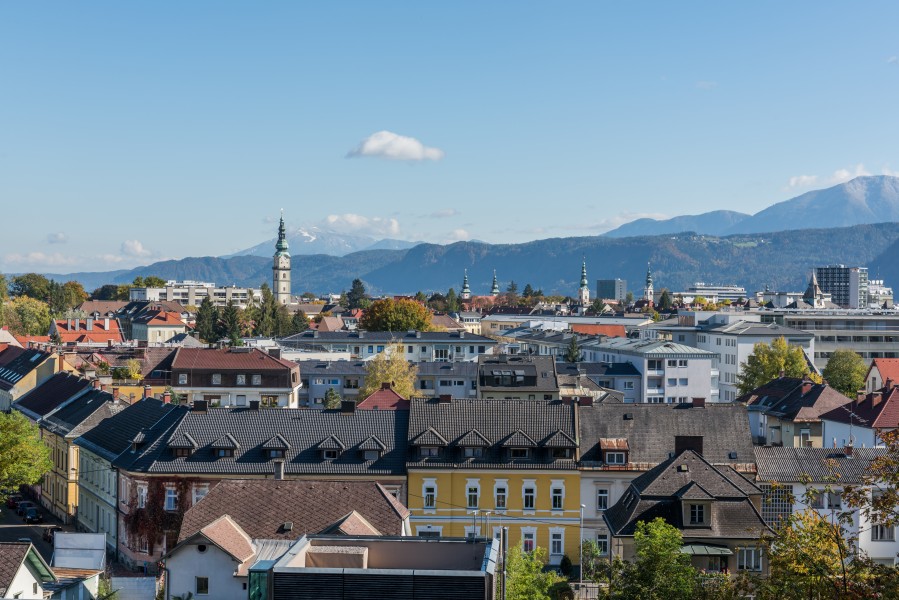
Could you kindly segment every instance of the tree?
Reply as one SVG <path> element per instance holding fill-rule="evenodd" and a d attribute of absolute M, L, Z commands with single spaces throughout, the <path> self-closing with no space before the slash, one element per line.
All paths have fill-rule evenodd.
<path fill-rule="evenodd" d="M 530 298 L 534 295 L 534 291 L 530 283 L 527 283 L 524 288 L 522 294 L 522 296 L 526 298 Z"/>
<path fill-rule="evenodd" d="M 113 284 L 106 284 L 94 290 L 90 295 L 93 300 L 116 300 L 118 293 L 118 286 Z"/>
<path fill-rule="evenodd" d="M 366 363 L 366 373 L 364 384 L 359 391 L 359 398 L 365 398 L 382 387 L 383 383 L 390 383 L 394 391 L 405 398 L 413 397 L 415 390 L 415 378 L 417 374 L 417 366 L 405 359 L 403 345 L 393 345 L 377 355 Z"/>
<path fill-rule="evenodd" d="M 709 302 L 705 297 L 701 295 L 698 295 L 694 297 L 693 301 L 693 305 L 700 306 L 704 306 L 708 304 L 709 304 Z"/>
<path fill-rule="evenodd" d="M 276 316 L 278 303 L 266 282 L 261 285 L 261 301 L 259 309 L 259 317 L 256 325 L 255 334 L 258 336 L 268 337 L 274 334 L 276 326 Z"/>
<path fill-rule="evenodd" d="M 624 597 L 652 600 L 670 600 L 681 599 L 688 600 L 694 597 L 696 571 L 691 565 L 690 557 L 680 551 L 682 544 L 682 536 L 679 530 L 666 522 L 662 518 L 658 517 L 650 522 L 638 522 L 634 538 L 636 558 L 632 575 L 622 581 Z"/>
<path fill-rule="evenodd" d="M 659 299 L 659 310 L 663 312 L 667 312 L 671 310 L 673 305 L 671 295 L 667 289 L 663 289 Z"/>
<path fill-rule="evenodd" d="M 17 490 L 20 486 L 35 484 L 48 472 L 52 469 L 49 447 L 41 441 L 39 428 L 18 411 L 7 413 L 0 413 L 0 499 L 4 499 L 4 495 L 7 490 Z"/>
<path fill-rule="evenodd" d="M 605 312 L 607 306 L 605 302 L 601 299 L 595 299 L 591 305 L 591 309 L 594 314 L 600 315 Z"/>
<path fill-rule="evenodd" d="M 137 276 L 133 281 L 132 285 L 135 287 L 143 287 L 158 288 L 165 287 L 166 281 L 160 277 L 154 276 L 149 276 L 145 277 Z"/>
<path fill-rule="evenodd" d="M 625 305 L 630 305 L 634 303 L 634 296 L 633 292 L 629 291 L 626 294 L 625 301 Z"/>
<path fill-rule="evenodd" d="M 73 308 L 84 302 L 88 297 L 88 296 L 81 283 L 74 281 L 68 281 L 62 285 L 64 300 L 64 304 L 67 309 Z"/>
<path fill-rule="evenodd" d="M 49 307 L 46 303 L 28 296 L 20 296 L 6 303 L 6 309 L 11 311 L 14 315 L 9 324 L 11 330 L 15 333 L 22 335 L 47 335 L 51 321 L 51 317 Z"/>
<path fill-rule="evenodd" d="M 9 282 L 6 276 L 0 273 L 0 302 L 4 301 L 8 299 L 9 293 Z"/>
<path fill-rule="evenodd" d="M 372 331 L 428 331 L 431 326 L 431 313 L 423 306 L 414 300 L 406 299 L 395 300 L 388 298 L 373 302 L 365 311 L 360 322 L 360 327 L 365 330 Z"/>
<path fill-rule="evenodd" d="M 572 333 L 572 336 L 567 347 L 564 357 L 564 361 L 575 363 L 581 361 L 581 353 L 576 333 Z"/>
<path fill-rule="evenodd" d="M 517 295 L 518 290 L 518 286 L 514 280 L 512 280 L 508 285 L 506 291 L 509 294 L 513 296 Z"/>
<path fill-rule="evenodd" d="M 242 345 L 241 336 L 241 319 L 240 310 L 230 299 L 221 314 L 218 331 L 217 331 L 219 338 L 228 338 L 232 346 L 237 346 Z"/>
<path fill-rule="evenodd" d="M 427 304 L 428 300 L 427 296 L 420 290 L 414 295 L 414 299 L 422 304 Z"/>
<path fill-rule="evenodd" d="M 761 342 L 756 344 L 752 353 L 745 362 L 741 364 L 738 379 L 739 394 L 743 395 L 780 376 L 801 378 L 810 376 L 810 369 L 803 350 L 800 346 L 789 345 L 783 336 L 772 341 L 770 345 Z"/>
<path fill-rule="evenodd" d="M 13 277 L 10 287 L 10 290 L 14 296 L 25 296 L 44 301 L 48 300 L 50 289 L 50 280 L 43 275 L 35 273 L 29 273 Z"/>
<path fill-rule="evenodd" d="M 838 349 L 832 353 L 823 372 L 823 377 L 834 389 L 851 398 L 855 398 L 858 391 L 864 387 L 868 366 L 859 354 L 847 349 Z"/>
<path fill-rule="evenodd" d="M 329 387 L 325 394 L 324 401 L 324 408 L 329 409 L 333 409 L 340 408 L 342 400 L 341 396 L 333 387 Z"/>
<path fill-rule="evenodd" d="M 283 337 L 290 335 L 291 329 L 292 317 L 289 310 L 286 305 L 276 303 L 274 317 L 274 335 L 277 337 Z"/>
<path fill-rule="evenodd" d="M 203 299 L 198 309 L 196 319 L 196 330 L 201 340 L 208 342 L 212 342 L 217 340 L 216 331 L 218 320 L 218 310 L 207 295 Z"/>
<path fill-rule="evenodd" d="M 351 288 L 347 295 L 347 307 L 351 310 L 359 308 L 362 308 L 362 304 L 366 297 L 366 290 L 362 281 L 357 278 L 352 281 Z"/>
<path fill-rule="evenodd" d="M 506 585 L 506 600 L 551 600 L 551 589 L 564 580 L 553 571 L 545 571 L 547 552 L 545 548 L 539 547 L 530 552 L 526 552 L 519 544 L 509 548 L 506 559 L 507 580 Z"/>
<path fill-rule="evenodd" d="M 458 312 L 461 308 L 461 304 L 459 299 L 454 289 L 455 288 L 450 288 L 447 293 L 445 300 L 445 307 L 447 312 Z"/>
<path fill-rule="evenodd" d="M 291 319 L 288 336 L 305 331 L 309 328 L 309 319 L 303 310 L 297 310 L 293 315 Z"/>

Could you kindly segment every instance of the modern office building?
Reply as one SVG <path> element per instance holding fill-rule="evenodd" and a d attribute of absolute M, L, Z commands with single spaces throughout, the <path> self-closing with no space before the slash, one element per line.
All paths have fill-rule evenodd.
<path fill-rule="evenodd" d="M 726 300 L 733 302 L 747 298 L 745 287 L 734 285 L 714 285 L 701 282 L 697 282 L 688 287 L 685 296 L 702 296 L 711 301 L 720 303 Z"/>
<path fill-rule="evenodd" d="M 627 292 L 627 280 L 617 279 L 605 279 L 597 280 L 597 298 L 602 299 L 613 299 L 619 302 L 624 302 Z"/>
<path fill-rule="evenodd" d="M 866 308 L 868 303 L 868 271 L 866 267 L 848 267 L 844 265 L 830 265 L 816 268 L 815 272 L 819 286 L 823 292 L 831 294 L 834 303 L 844 308 Z"/>

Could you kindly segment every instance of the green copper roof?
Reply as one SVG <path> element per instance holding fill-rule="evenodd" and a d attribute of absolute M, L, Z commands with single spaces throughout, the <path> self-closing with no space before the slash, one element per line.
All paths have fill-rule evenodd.
<path fill-rule="evenodd" d="M 286 233 L 284 220 L 282 215 L 280 221 L 278 235 L 278 240 L 276 244 L 276 255 L 282 255 L 289 254 L 288 249 L 288 243 L 286 239 Z"/>

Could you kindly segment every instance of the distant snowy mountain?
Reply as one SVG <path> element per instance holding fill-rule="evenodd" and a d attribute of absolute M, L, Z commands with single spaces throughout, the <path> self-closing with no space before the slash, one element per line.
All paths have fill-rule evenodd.
<path fill-rule="evenodd" d="M 751 216 L 747 214 L 725 210 L 720 210 L 696 215 L 680 216 L 665 220 L 659 220 L 648 218 L 637 219 L 604 234 L 605 236 L 619 238 L 624 237 L 656 235 L 689 231 L 702 234 L 717 235 Z"/>
<path fill-rule="evenodd" d="M 419 243 L 393 239 L 383 239 L 379 240 L 370 236 L 346 234 L 314 226 L 312 227 L 300 227 L 287 231 L 287 237 L 290 253 L 299 256 L 303 255 L 324 254 L 334 256 L 343 256 L 357 251 L 385 249 L 398 250 L 411 248 Z M 276 239 L 272 238 L 250 248 L 231 254 L 226 257 L 243 256 L 261 256 L 268 257 L 273 254 Z"/>

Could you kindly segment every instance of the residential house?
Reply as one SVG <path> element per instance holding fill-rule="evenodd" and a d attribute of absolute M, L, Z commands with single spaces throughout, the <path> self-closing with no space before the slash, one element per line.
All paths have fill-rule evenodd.
<path fill-rule="evenodd" d="M 414 534 L 423 537 L 493 537 L 502 526 L 509 527 L 509 544 L 523 544 L 526 550 L 539 546 L 548 549 L 550 563 L 557 566 L 565 555 L 576 562 L 578 554 L 577 526 L 580 512 L 579 475 L 576 467 L 577 441 L 574 405 L 542 400 L 439 399 L 411 399 L 408 441 L 408 502 Z"/>
<path fill-rule="evenodd" d="M 603 553 L 608 553 L 611 540 L 603 515 L 609 508 L 618 503 L 635 479 L 686 449 L 691 449 L 702 455 L 708 462 L 721 468 L 732 468 L 752 478 L 754 471 L 754 456 L 746 409 L 742 404 L 706 403 L 699 401 L 695 403 L 665 405 L 608 403 L 578 406 L 578 422 L 580 449 L 580 498 L 584 508 L 583 539 L 595 540 Z"/>
<path fill-rule="evenodd" d="M 646 314 L 636 314 L 624 317 L 614 317 L 598 315 L 590 316 L 580 316 L 570 315 L 558 316 L 554 314 L 549 315 L 529 314 L 505 314 L 498 312 L 483 317 L 480 322 L 482 335 L 497 335 L 503 331 L 521 327 L 533 327 L 542 322 L 562 323 L 565 329 L 569 329 L 576 325 L 621 325 L 629 335 L 637 332 L 640 327 L 653 322 Z"/>
<path fill-rule="evenodd" d="M 417 369 L 415 386 L 417 395 L 424 397 L 434 397 L 444 395 L 460 398 L 477 396 L 478 366 L 477 362 L 443 362 L 424 361 L 416 363 Z"/>
<path fill-rule="evenodd" d="M 883 447 L 884 443 L 881 434 L 899 428 L 899 382 L 894 383 L 892 379 L 886 379 L 888 385 L 871 392 L 859 391 L 857 399 L 820 415 L 823 430 L 822 437 L 822 447 L 840 448 L 851 446 L 858 448 Z"/>
<path fill-rule="evenodd" d="M 228 480 L 216 485 L 203 500 L 185 512 L 177 545 L 165 555 L 167 598 L 174 594 L 207 594 L 221 600 L 245 600 L 247 595 L 248 572 L 262 561 L 277 559 L 289 549 L 297 538 L 307 533 L 326 533 L 340 535 L 409 536 L 408 510 L 381 485 L 373 482 L 349 481 Z"/>
<path fill-rule="evenodd" d="M 264 564 L 251 568 L 249 576 L 249 598 L 269 598 L 273 600 L 318 600 L 326 596 L 337 599 L 402 597 L 417 600 L 444 600 L 464 598 L 490 600 L 495 598 L 495 575 L 499 543 L 495 540 L 462 540 L 370 537 L 366 536 L 320 536 L 306 535 L 299 540 L 273 564 Z"/>
<path fill-rule="evenodd" d="M 25 600 L 43 600 L 45 596 L 45 586 L 56 581 L 56 577 L 50 567 L 40 554 L 30 542 L 0 542 L 0 598 L 13 598 Z"/>
<path fill-rule="evenodd" d="M 95 318 L 106 317 L 106 316 L 113 317 L 129 303 L 126 301 L 88 300 L 75 307 L 75 309 Z"/>
<path fill-rule="evenodd" d="M 462 311 L 456 314 L 456 319 L 465 329 L 469 334 L 482 335 L 481 324 L 481 313 L 476 311 Z"/>
<path fill-rule="evenodd" d="M 364 384 L 364 379 L 367 371 L 365 362 L 356 360 L 336 360 L 332 361 L 310 360 L 297 361 L 301 375 L 301 384 L 298 398 L 300 406 L 307 406 L 322 407 L 328 389 L 333 389 L 340 394 L 342 398 L 349 400 L 358 399 L 358 391 Z"/>
<path fill-rule="evenodd" d="M 544 401 L 560 399 L 559 386 L 556 368 L 556 362 L 553 357 L 541 356 L 498 355 L 481 357 L 478 361 L 478 383 L 477 396 L 482 399 L 539 400 Z"/>
<path fill-rule="evenodd" d="M 184 322 L 191 324 L 194 322 L 195 313 L 190 312 L 186 306 L 177 301 L 171 300 L 150 301 L 148 300 L 140 300 L 129 302 L 116 313 L 118 318 L 120 327 L 126 340 L 133 340 L 133 325 L 134 321 L 142 318 L 146 313 L 163 311 L 177 313 Z"/>
<path fill-rule="evenodd" d="M 899 383 L 899 358 L 875 358 L 871 363 L 865 378 L 865 390 L 872 392 L 887 385 L 887 380 L 891 380 L 894 383 Z"/>
<path fill-rule="evenodd" d="M 440 331 L 426 332 L 417 331 L 401 332 L 348 331 L 330 331 L 308 330 L 279 340 L 280 345 L 284 348 L 342 353 L 349 352 L 352 359 L 367 360 L 382 352 L 388 347 L 399 346 L 403 348 L 405 357 L 411 362 L 428 361 L 474 361 L 479 355 L 492 353 L 497 344 L 495 340 L 463 331 L 453 332 Z"/>
<path fill-rule="evenodd" d="M 443 331 L 453 332 L 464 331 L 468 331 L 468 329 L 459 321 L 452 316 L 447 314 L 433 314 L 431 324 L 433 328 Z"/>
<path fill-rule="evenodd" d="M 26 349 L 10 346 L 0 354 L 0 411 L 8 412 L 15 401 L 19 398 L 47 380 L 60 370 L 64 370 L 62 361 L 56 353 L 45 352 L 37 349 Z"/>
<path fill-rule="evenodd" d="M 191 401 L 203 400 L 212 406 L 249 406 L 250 401 L 259 401 L 263 407 L 297 407 L 301 385 L 299 366 L 295 363 L 281 359 L 255 348 L 234 347 L 221 349 L 215 348 L 183 348 L 176 349 L 171 368 L 171 382 L 176 393 L 183 394 Z"/>
<path fill-rule="evenodd" d="M 133 302 L 145 301 L 156 302 L 165 301 L 181 303 L 181 305 L 198 307 L 207 297 L 216 307 L 224 308 L 229 302 L 243 310 L 252 301 L 257 307 L 261 302 L 262 297 L 260 288 L 247 288 L 232 286 L 218 286 L 214 283 L 194 281 L 179 281 L 171 280 L 166 282 L 165 287 L 132 287 L 129 291 L 129 300 Z"/>
<path fill-rule="evenodd" d="M 77 526 L 79 530 L 105 534 L 108 548 L 115 553 L 119 545 L 119 505 L 126 505 L 130 500 L 130 496 L 125 494 L 124 477 L 120 479 L 112 462 L 135 451 L 133 441 L 143 432 L 145 439 L 148 433 L 164 430 L 171 421 L 176 421 L 186 413 L 187 407 L 178 407 L 153 398 L 146 398 L 138 400 L 81 435 L 73 443 L 79 448 L 78 479 L 79 510 L 77 514 Z"/>
<path fill-rule="evenodd" d="M 131 334 L 133 340 L 150 344 L 160 344 L 169 343 L 176 335 L 185 334 L 192 328 L 181 318 L 181 313 L 161 310 L 152 310 L 141 314 L 133 319 L 131 323 Z"/>
<path fill-rule="evenodd" d="M 613 362 L 609 363 L 595 362 L 581 362 L 577 363 L 557 362 L 556 367 L 558 376 L 576 376 L 581 383 L 586 378 L 601 388 L 620 392 L 623 403 L 638 403 L 642 397 L 642 376 L 633 364 L 626 362 Z"/>
<path fill-rule="evenodd" d="M 843 523 L 846 536 L 857 540 L 858 548 L 877 563 L 892 566 L 896 564 L 899 547 L 896 536 L 896 527 L 882 525 L 872 521 L 860 510 L 849 511 L 842 501 L 843 486 L 857 486 L 865 484 L 865 478 L 872 461 L 886 453 L 885 448 L 849 448 L 755 447 L 758 470 L 757 484 L 764 492 L 761 514 L 769 524 L 775 525 L 781 519 L 793 513 L 814 510 L 829 520 L 837 520 L 839 513 L 848 512 L 852 520 Z M 875 488 L 870 493 L 879 493 Z"/>
<path fill-rule="evenodd" d="M 761 535 L 772 532 L 760 515 L 762 492 L 751 480 L 730 467 L 716 467 L 695 450 L 685 449 L 632 481 L 620 500 L 609 508 L 603 515 L 612 537 L 610 550 L 613 556 L 632 561 L 635 557 L 634 535 L 639 522 L 661 518 L 680 531 L 683 537 L 682 553 L 690 554 L 693 567 L 710 572 L 736 573 L 741 571 L 762 573 L 767 571 L 767 562 L 759 543 Z"/>
<path fill-rule="evenodd" d="M 9 346 L 13 346 L 21 348 L 22 346 L 20 342 L 16 338 L 9 330 L 8 326 L 4 326 L 0 327 L 0 353 L 4 350 Z"/>
<path fill-rule="evenodd" d="M 822 415 L 850 403 L 849 399 L 825 383 L 818 384 L 806 379 L 787 377 L 779 377 L 739 397 L 737 401 L 746 404 L 750 417 L 750 424 L 756 444 L 793 447 L 813 447 L 820 448 L 824 446 Z"/>
<path fill-rule="evenodd" d="M 405 496 L 405 465 L 408 411 L 355 410 L 355 402 L 344 402 L 341 410 L 264 409 L 255 401 L 247 408 L 208 408 L 204 401 L 196 400 L 188 412 L 134 436 L 131 449 L 112 461 L 120 476 L 120 498 L 129 500 L 119 503 L 120 518 L 119 557 L 126 564 L 153 568 L 166 551 L 174 547 L 178 536 L 176 516 L 198 502 L 223 479 L 325 479 L 378 482 L 402 500 Z M 122 535 L 142 519 L 140 510 L 149 504 L 174 516 L 170 526 L 154 532 Z"/>
<path fill-rule="evenodd" d="M 52 320 L 48 334 L 52 340 L 58 338 L 60 344 L 64 346 L 79 346 L 106 347 L 117 344 L 122 344 L 125 340 L 117 319 L 108 317 L 97 319 L 89 317 L 83 319 L 75 318 Z"/>
<path fill-rule="evenodd" d="M 365 398 L 358 402 L 356 406 L 357 410 L 409 410 L 409 400 L 402 396 L 393 389 L 390 383 L 385 382 L 380 389 L 373 392 Z"/>

